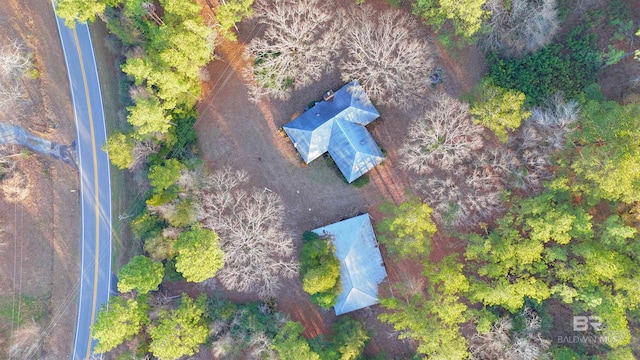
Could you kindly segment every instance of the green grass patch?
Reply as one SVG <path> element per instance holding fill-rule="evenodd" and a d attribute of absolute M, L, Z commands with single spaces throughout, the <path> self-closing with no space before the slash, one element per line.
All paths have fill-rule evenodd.
<path fill-rule="evenodd" d="M 357 179 L 350 183 L 349 183 L 340 170 L 335 162 L 330 155 L 324 153 L 323 157 L 327 166 L 333 170 L 336 174 L 336 175 L 340 177 L 344 183 L 352 185 L 357 188 L 360 188 L 366 185 L 370 182 L 370 178 L 366 173 Z"/>
<path fill-rule="evenodd" d="M 0 323 L 0 327 L 10 327 L 10 325 L 19 326 L 32 319 L 37 322 L 43 319 L 46 314 L 48 300 L 45 298 L 41 299 L 24 295 L 19 297 L 7 296 L 0 296 Z"/>
<path fill-rule="evenodd" d="M 351 185 L 352 185 L 357 188 L 361 188 L 368 184 L 370 182 L 370 178 L 368 174 L 365 174 L 360 177 L 352 182 Z"/>

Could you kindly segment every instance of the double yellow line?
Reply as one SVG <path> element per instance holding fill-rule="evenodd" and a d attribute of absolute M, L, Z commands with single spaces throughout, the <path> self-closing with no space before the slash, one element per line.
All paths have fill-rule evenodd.
<path fill-rule="evenodd" d="M 73 33 L 79 59 L 81 72 L 82 76 L 87 104 L 92 148 L 93 164 L 95 199 L 95 227 L 96 231 L 95 236 L 95 252 L 94 271 L 93 298 L 91 312 L 91 324 L 94 320 L 96 311 L 97 289 L 99 270 L 99 261 L 100 249 L 99 245 L 100 213 L 99 186 L 98 178 L 97 155 L 97 151 L 95 135 L 92 112 L 91 103 L 85 69 L 81 50 L 77 33 L 75 28 L 73 28 Z M 89 335 L 88 343 L 86 352 L 85 359 L 89 359 L 91 355 L 91 335 Z"/>

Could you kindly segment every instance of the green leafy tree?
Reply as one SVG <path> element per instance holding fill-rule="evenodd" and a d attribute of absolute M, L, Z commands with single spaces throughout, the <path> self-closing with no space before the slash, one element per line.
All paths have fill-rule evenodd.
<path fill-rule="evenodd" d="M 204 229 L 197 223 L 188 231 L 181 234 L 174 246 L 177 253 L 176 260 L 176 270 L 181 273 L 186 280 L 192 282 L 201 282 L 215 276 L 218 270 L 222 268 L 224 264 L 224 253 L 221 248 L 217 234 L 210 230 Z"/>
<path fill-rule="evenodd" d="M 327 336 L 321 335 L 308 341 L 312 350 L 319 354 L 320 358 L 324 360 L 349 360 L 362 359 L 362 352 L 369 339 L 369 334 L 363 321 L 355 320 L 347 316 L 341 316 L 333 326 L 331 334 Z"/>
<path fill-rule="evenodd" d="M 435 27 L 437 32 L 442 27 L 447 20 L 451 20 L 457 35 L 467 38 L 471 38 L 480 30 L 483 20 L 490 14 L 482 8 L 487 0 L 416 0 L 413 6 L 413 14 L 421 16 L 428 23 Z"/>
<path fill-rule="evenodd" d="M 144 297 L 139 297 L 138 300 L 132 299 L 125 299 L 118 297 L 111 297 L 108 303 L 101 308 L 92 329 L 92 337 L 98 341 L 94 351 L 97 353 L 104 353 L 109 351 L 124 342 L 131 339 L 140 332 L 143 326 L 149 324 L 148 313 L 149 309 Z"/>
<path fill-rule="evenodd" d="M 381 242 L 386 245 L 389 251 L 402 257 L 413 256 L 417 256 L 430 253 L 431 247 L 431 238 L 437 230 L 436 225 L 433 221 L 431 215 L 433 210 L 425 203 L 420 202 L 418 198 L 413 198 L 396 207 L 391 204 L 386 204 L 381 207 L 381 211 L 386 215 L 385 219 L 378 223 L 377 228 L 381 235 L 378 237 Z"/>
<path fill-rule="evenodd" d="M 192 209 L 193 207 L 192 200 L 188 198 L 180 200 L 175 206 L 173 211 L 167 219 L 170 225 L 177 227 L 182 227 L 190 225 L 194 222 L 193 218 Z"/>
<path fill-rule="evenodd" d="M 184 165 L 179 161 L 175 159 L 167 159 L 163 164 L 150 166 L 148 177 L 155 193 L 161 193 L 173 185 L 181 177 L 181 172 L 184 168 Z"/>
<path fill-rule="evenodd" d="M 550 297 L 552 293 L 551 280 L 548 276 L 550 266 L 556 261 L 566 259 L 566 250 L 562 247 L 552 246 L 556 244 L 565 245 L 576 239 L 589 239 L 593 237 L 590 214 L 570 203 L 571 195 L 565 180 L 560 179 L 553 182 L 546 192 L 536 197 L 524 200 L 498 221 L 498 227 L 486 236 L 470 235 L 465 256 L 477 273 L 489 281 L 478 278 L 472 283 L 470 299 L 488 305 L 499 305 L 513 313 L 521 309 L 527 297 L 540 302 Z"/>
<path fill-rule="evenodd" d="M 288 321 L 278 332 L 272 342 L 271 346 L 278 355 L 280 359 L 297 360 L 320 360 L 320 356 L 312 350 L 305 338 L 301 335 L 305 328 L 299 323 L 291 321 Z"/>
<path fill-rule="evenodd" d="M 640 49 L 636 50 L 635 49 L 635 53 L 634 57 L 636 60 L 640 60 Z M 640 37 L 640 28 L 635 34 L 635 36 Z"/>
<path fill-rule="evenodd" d="M 141 215 L 132 220 L 130 224 L 132 232 L 135 238 L 139 240 L 144 240 L 148 238 L 159 236 L 162 232 L 164 226 L 160 218 L 156 215 L 151 213 L 146 209 Z"/>
<path fill-rule="evenodd" d="M 147 98 L 143 98 L 139 97 L 133 100 L 136 102 L 134 106 L 126 107 L 129 112 L 127 120 L 131 125 L 135 126 L 138 134 L 143 135 L 155 133 L 166 133 L 170 127 L 171 118 L 168 116 L 158 100 L 155 96 L 150 96 Z"/>
<path fill-rule="evenodd" d="M 343 316 L 339 318 L 337 322 L 332 329 L 332 342 L 340 354 L 340 360 L 355 360 L 360 358 L 365 347 L 370 338 L 369 334 L 363 322 Z"/>
<path fill-rule="evenodd" d="M 323 264 L 317 267 L 308 270 L 304 275 L 302 280 L 303 282 L 303 290 L 312 295 L 321 292 L 325 292 L 334 288 L 336 284 L 336 280 L 339 279 L 339 262 L 336 261 Z"/>
<path fill-rule="evenodd" d="M 591 33 L 589 27 L 579 26 L 572 31 L 564 42 L 555 42 L 533 53 L 520 58 L 500 58 L 494 53 L 489 55 L 490 73 L 495 85 L 503 88 L 521 91 L 527 96 L 527 105 L 539 105 L 555 94 L 560 92 L 568 99 L 574 99 L 589 85 L 595 82 L 601 62 L 600 52 L 595 43 L 595 34 Z"/>
<path fill-rule="evenodd" d="M 245 17 L 249 17 L 253 15 L 253 11 L 252 7 L 254 0 L 229 0 L 227 1 L 223 1 L 216 11 L 216 19 L 219 25 L 219 28 L 222 36 L 229 40 L 236 41 L 237 39 L 236 35 L 230 29 L 235 26 L 236 23 L 241 21 Z"/>
<path fill-rule="evenodd" d="M 307 231 L 303 235 L 304 242 L 301 250 L 300 259 L 301 268 L 300 274 L 303 284 L 303 289 L 312 296 L 312 301 L 323 308 L 327 309 L 336 304 L 337 297 L 341 292 L 340 269 L 340 264 L 335 255 L 335 247 L 331 242 L 331 237 L 323 238 L 312 232 Z"/>
<path fill-rule="evenodd" d="M 177 239 L 172 237 L 168 237 L 160 235 L 145 239 L 144 244 L 144 250 L 148 253 L 149 257 L 155 261 L 160 261 L 170 259 L 174 259 L 177 253 L 174 246 Z"/>
<path fill-rule="evenodd" d="M 561 295 L 564 302 L 573 303 L 574 312 L 590 311 L 601 317 L 606 325 L 602 330 L 602 335 L 608 345 L 613 348 L 622 348 L 631 342 L 631 334 L 628 322 L 628 312 L 632 309 L 636 309 L 640 302 L 640 265 L 637 254 L 640 247 L 640 239 L 637 235 L 637 229 L 625 225 L 619 216 L 613 214 L 595 228 L 595 237 L 576 242 L 570 249 L 568 261 L 556 264 L 554 290 Z"/>
<path fill-rule="evenodd" d="M 122 267 L 118 273 L 118 291 L 126 293 L 135 289 L 139 294 L 146 294 L 151 291 L 156 291 L 163 278 L 164 270 L 162 263 L 156 262 L 145 256 L 141 255 L 133 257 L 129 263 Z"/>
<path fill-rule="evenodd" d="M 152 354 L 162 360 L 171 360 L 178 359 L 184 356 L 191 356 L 195 354 L 201 344 L 204 344 L 209 334 L 209 330 L 205 322 L 206 298 L 204 295 L 200 295 L 195 301 L 184 293 L 180 305 L 177 309 L 170 311 L 161 311 L 159 315 L 159 319 L 156 324 L 152 324 L 148 331 L 151 338 L 149 349 Z"/>
<path fill-rule="evenodd" d="M 496 228 L 485 236 L 472 235 L 465 254 L 470 271 L 480 276 L 471 280 L 469 299 L 473 302 L 501 306 L 512 312 L 520 311 L 527 298 L 539 303 L 553 296 L 572 306 L 574 313 L 588 312 L 601 317 L 606 325 L 602 330 L 602 336 L 608 346 L 621 352 L 630 343 L 632 336 L 628 322 L 631 309 L 636 309 L 640 302 L 640 263 L 637 255 L 640 248 L 640 239 L 637 235 L 637 229 L 624 223 L 623 218 L 616 214 L 611 214 L 596 222 L 585 208 L 588 201 L 580 198 L 581 193 L 572 192 L 573 188 L 568 180 L 561 177 L 548 184 L 545 192 L 532 198 L 515 201 L 512 209 L 502 218 L 498 220 Z M 608 213 L 606 208 L 597 208 L 599 219 Z"/>
<path fill-rule="evenodd" d="M 288 316 L 275 310 L 268 304 L 255 302 L 242 304 L 233 303 L 214 294 L 208 299 L 209 317 L 213 320 L 212 329 L 211 349 L 213 354 L 223 354 L 221 358 L 229 359 L 246 358 L 248 354 L 257 359 L 282 359 L 319 360 L 316 354 L 310 351 L 305 339 L 301 334 L 305 328 L 297 322 L 289 321 Z M 280 356 L 275 357 L 274 352 Z"/>
<path fill-rule="evenodd" d="M 110 135 L 105 143 L 103 144 L 102 149 L 107 153 L 112 164 L 120 169 L 126 169 L 131 167 L 134 162 L 133 152 L 134 144 L 133 138 L 123 133 L 118 132 Z"/>
<path fill-rule="evenodd" d="M 380 303 L 386 309 L 392 311 L 378 315 L 381 321 L 392 324 L 396 331 L 400 332 L 399 339 L 412 339 L 418 343 L 417 354 L 426 355 L 430 359 L 462 359 L 468 357 L 467 342 L 460 332 L 459 325 L 466 321 L 467 306 L 462 302 L 461 297 L 466 294 L 469 289 L 469 281 L 462 272 L 463 265 L 457 261 L 456 255 L 450 255 L 442 260 L 439 264 L 426 267 L 425 273 L 429 279 L 428 298 L 420 291 L 412 293 L 400 291 L 405 299 L 404 301 L 398 298 L 383 298 Z"/>
<path fill-rule="evenodd" d="M 495 133 L 502 143 L 506 143 L 508 139 L 508 132 L 516 129 L 520 127 L 521 122 L 531 116 L 531 112 L 524 110 L 524 104 L 526 97 L 524 93 L 516 90 L 507 90 L 494 85 L 490 79 L 485 79 L 471 92 L 480 95 L 475 98 L 469 111 L 473 118 L 475 123 L 483 125 Z"/>
<path fill-rule="evenodd" d="M 144 21 L 139 26 L 139 19 L 144 19 L 146 14 L 141 14 L 136 11 L 141 5 L 128 7 L 128 2 L 124 13 L 134 28 L 124 29 L 123 33 L 133 32 L 142 34 L 140 41 L 144 46 L 144 56 L 129 57 L 122 67 L 123 72 L 132 77 L 137 86 L 145 86 L 148 92 L 148 97 L 156 97 L 151 125 L 143 133 L 158 131 L 165 133 L 170 128 L 169 120 L 160 121 L 158 108 L 171 111 L 181 105 L 193 106 L 201 93 L 200 70 L 212 57 L 214 44 L 214 31 L 205 24 L 200 14 L 201 6 L 190 0 L 161 0 L 164 13 L 161 26 L 148 27 Z M 141 119 L 142 124 L 148 123 Z"/>
<path fill-rule="evenodd" d="M 170 0 L 165 0 L 165 14 L 164 18 L 165 22 L 158 31 L 151 34 L 147 49 L 150 60 L 155 63 L 167 67 L 184 78 L 188 79 L 199 85 L 199 78 L 200 68 L 206 64 L 212 57 L 214 41 L 214 34 L 211 28 L 204 23 L 200 14 L 201 6 L 190 1 Z"/>
<path fill-rule="evenodd" d="M 584 181 L 579 185 L 596 185 L 585 188 L 585 192 L 594 192 L 609 200 L 617 200 L 629 203 L 640 200 L 640 104 L 636 103 L 621 105 L 612 101 L 602 101 L 588 100 L 582 107 L 580 125 L 580 129 L 569 136 L 579 151 L 574 158 L 571 167 Z"/>
<path fill-rule="evenodd" d="M 65 25 L 71 28 L 75 27 L 75 20 L 83 24 L 94 21 L 96 16 L 104 13 L 106 6 L 115 7 L 123 1 L 121 0 L 58 0 L 56 6 L 56 12 L 61 18 L 65 19 Z"/>

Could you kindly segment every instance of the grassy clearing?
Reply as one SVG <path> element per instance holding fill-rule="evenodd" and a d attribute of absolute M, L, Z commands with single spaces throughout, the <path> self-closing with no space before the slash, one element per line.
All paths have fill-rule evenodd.
<path fill-rule="evenodd" d="M 38 323 L 46 314 L 48 302 L 48 297 L 42 299 L 24 295 L 16 299 L 12 296 L 4 296 L 0 297 L 0 325 L 0 331 L 6 330 L 11 327 L 11 323 L 15 327 L 19 326 L 30 320 L 33 320 Z"/>

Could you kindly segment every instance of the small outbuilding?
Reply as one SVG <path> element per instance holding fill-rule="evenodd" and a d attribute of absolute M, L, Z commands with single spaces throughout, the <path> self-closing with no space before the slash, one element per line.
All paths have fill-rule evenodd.
<path fill-rule="evenodd" d="M 332 238 L 336 249 L 336 256 L 340 262 L 340 277 L 342 285 L 342 291 L 338 297 L 334 308 L 336 316 L 370 306 L 378 303 L 378 285 L 383 281 L 387 274 L 368 213 L 355 217 L 316 229 L 311 230 L 320 236 L 327 236 Z"/>
<path fill-rule="evenodd" d="M 384 156 L 377 144 L 365 126 L 378 118 L 379 114 L 358 82 L 353 80 L 334 93 L 329 91 L 322 100 L 298 117 L 282 127 L 293 143 L 302 158 L 307 164 L 328 151 L 349 184 L 379 164 L 384 160 Z"/>

